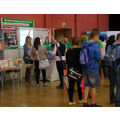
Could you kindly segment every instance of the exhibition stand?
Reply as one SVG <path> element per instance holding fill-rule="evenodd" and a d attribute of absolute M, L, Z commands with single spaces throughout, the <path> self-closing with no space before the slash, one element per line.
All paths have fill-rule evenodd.
<path fill-rule="evenodd" d="M 21 62 L 24 66 L 23 56 L 24 52 L 23 51 L 23 46 L 25 42 L 25 38 L 28 36 L 30 36 L 32 39 L 32 45 L 34 41 L 34 38 L 39 37 L 41 38 L 41 43 L 43 44 L 45 41 L 45 39 L 48 35 L 49 39 L 49 43 L 51 43 L 51 29 L 49 28 L 34 28 L 34 21 L 28 20 L 11 19 L 7 18 L 2 18 L 1 23 L 2 30 L 1 28 L 0 32 L 0 51 L 1 55 L 0 56 L 0 60 L 6 60 L 10 59 L 13 60 L 15 58 L 21 58 Z M 46 76 L 47 74 L 47 80 L 52 81 L 54 81 L 59 80 L 59 79 L 56 66 L 56 61 L 50 61 L 50 65 L 52 65 L 45 71 L 47 71 Z M 26 67 L 22 67 L 21 71 L 20 78 L 21 79 L 25 77 L 25 73 Z M 32 74 L 33 76 L 34 74 L 34 67 L 33 65 Z M 17 79 L 18 77 L 16 74 L 14 79 Z M 0 69 L 0 73 L 2 70 L 3 69 Z M 5 71 L 4 69 L 3 71 Z M 3 85 L 3 82 L 2 83 Z"/>

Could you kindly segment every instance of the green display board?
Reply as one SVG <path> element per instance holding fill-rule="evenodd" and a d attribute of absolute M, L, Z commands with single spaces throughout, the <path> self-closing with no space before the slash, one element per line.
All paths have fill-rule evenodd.
<path fill-rule="evenodd" d="M 1 22 L 1 26 L 2 28 L 7 27 L 34 27 L 34 21 L 30 20 L 24 20 L 18 19 L 4 18 L 0 18 L 2 19 Z"/>

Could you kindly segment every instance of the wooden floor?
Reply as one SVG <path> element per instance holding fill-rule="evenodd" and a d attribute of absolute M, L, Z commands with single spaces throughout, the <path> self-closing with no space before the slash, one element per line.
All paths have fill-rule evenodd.
<path fill-rule="evenodd" d="M 34 88 L 33 86 L 24 83 L 24 80 L 22 80 L 20 85 L 20 89 L 17 88 L 17 81 L 16 81 L 14 90 L 12 86 L 12 81 L 6 81 L 6 84 L 4 88 L 0 90 L 0 106 L 3 107 L 69 107 L 68 104 L 68 98 L 66 90 L 56 89 L 56 87 L 59 83 L 59 81 L 55 82 L 50 82 L 46 83 L 49 85 L 47 87 L 43 87 L 41 82 L 40 81 L 41 85 L 39 88 Z M 115 106 L 110 104 L 109 103 L 109 82 L 106 78 L 104 86 L 101 86 L 97 91 L 97 103 L 105 107 L 110 107 Z M 76 91 L 74 94 L 74 101 L 78 102 L 77 93 Z M 73 105 L 73 107 L 80 107 L 83 105 L 81 104 L 75 104 L 77 105 Z M 90 104 L 90 100 L 89 98 L 89 102 Z"/>

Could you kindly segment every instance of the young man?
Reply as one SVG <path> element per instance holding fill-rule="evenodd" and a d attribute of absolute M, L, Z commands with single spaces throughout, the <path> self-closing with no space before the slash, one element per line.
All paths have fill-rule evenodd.
<path fill-rule="evenodd" d="M 120 107 L 120 32 L 118 35 L 117 33 L 117 37 L 116 40 L 117 38 L 116 42 L 113 43 L 113 46 L 116 46 L 117 44 L 118 54 L 118 58 L 115 66 L 113 67 L 109 67 L 108 71 L 110 83 L 110 102 L 111 104 L 115 103 L 116 105 L 116 107 Z M 116 96 L 114 93 L 115 85 L 116 87 Z M 108 48 L 109 50 L 109 47 Z"/>
<path fill-rule="evenodd" d="M 98 42 L 100 33 L 98 29 L 93 29 L 93 30 L 90 35 L 90 40 L 87 42 L 83 43 L 83 45 L 81 46 L 85 47 L 89 46 L 89 50 L 91 57 L 92 61 L 90 65 L 86 67 L 83 67 L 83 71 L 85 82 L 84 100 L 84 104 L 83 107 L 90 107 L 90 106 L 87 102 L 89 90 L 90 86 L 92 89 L 92 94 L 91 92 L 92 98 L 92 102 L 91 106 L 94 107 L 98 107 L 100 106 L 96 104 L 96 87 L 97 89 L 100 85 L 100 81 L 99 68 L 99 62 L 101 59 L 100 49 L 98 44 L 96 43 Z"/>

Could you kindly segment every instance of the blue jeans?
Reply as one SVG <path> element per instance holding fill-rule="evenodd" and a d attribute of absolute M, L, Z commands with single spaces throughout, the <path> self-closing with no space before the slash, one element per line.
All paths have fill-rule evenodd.
<path fill-rule="evenodd" d="M 110 102 L 111 102 L 115 101 L 116 105 L 116 106 L 120 106 L 120 69 L 116 68 L 109 68 L 108 71 L 109 69 L 109 73 L 110 87 Z M 115 85 L 116 87 L 116 96 L 114 93 Z"/>

